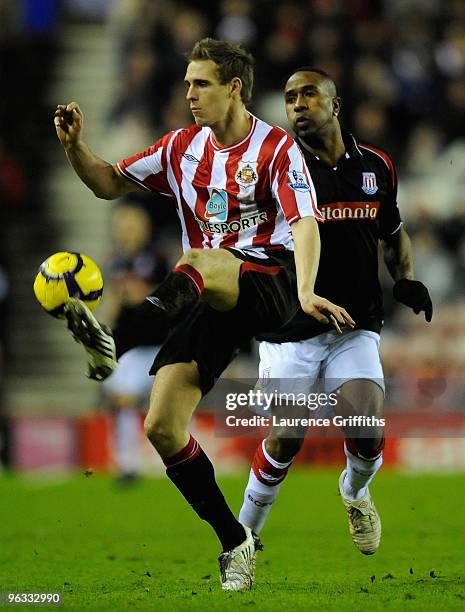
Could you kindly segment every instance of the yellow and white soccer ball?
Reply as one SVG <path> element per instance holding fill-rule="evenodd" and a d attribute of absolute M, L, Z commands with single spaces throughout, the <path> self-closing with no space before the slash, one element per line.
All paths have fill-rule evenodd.
<path fill-rule="evenodd" d="M 82 253 L 72 252 L 60 252 L 52 255 L 41 264 L 33 286 L 35 296 L 44 310 L 51 315 L 58 318 L 64 318 L 64 305 L 70 297 L 80 298 L 91 310 L 95 309 L 100 301 L 103 291 L 103 279 L 100 269 L 92 259 Z"/>

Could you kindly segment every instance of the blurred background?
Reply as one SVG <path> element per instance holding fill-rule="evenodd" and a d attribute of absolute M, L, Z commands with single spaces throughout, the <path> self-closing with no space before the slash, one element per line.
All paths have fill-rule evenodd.
<path fill-rule="evenodd" d="M 102 157 L 112 162 L 144 149 L 169 130 L 192 123 L 184 95 L 185 54 L 200 37 L 211 36 L 243 43 L 257 58 L 253 112 L 266 120 L 286 127 L 281 86 L 295 67 L 311 64 L 332 74 L 343 100 L 342 123 L 360 139 L 389 150 L 398 169 L 400 210 L 413 242 L 417 278 L 428 286 L 436 309 L 432 326 L 392 300 L 392 282 L 381 269 L 387 307 L 382 349 L 385 374 L 401 389 L 417 378 L 431 382 L 416 387 L 415 409 L 430 414 L 445 406 L 448 416 L 431 424 L 430 435 L 453 433 L 456 439 L 410 440 L 410 447 L 396 450 L 394 462 L 418 469 L 465 469 L 464 423 L 453 419 L 463 413 L 465 358 L 465 6 L 464 0 L 280 0 L 191 0 L 0 0 L 0 302 L 0 464 L 18 469 L 90 467 L 106 469 L 118 462 L 118 429 L 140 435 L 132 413 L 146 404 L 147 390 L 106 389 L 86 379 L 82 347 L 75 345 L 61 323 L 41 312 L 32 293 L 32 280 L 40 263 L 53 252 L 72 249 L 88 254 L 101 265 L 107 286 L 98 317 L 109 322 L 122 302 L 140 299 L 179 257 L 179 233 L 176 214 L 168 201 L 140 194 L 112 203 L 96 199 L 72 172 L 56 137 L 52 119 L 56 104 L 77 100 L 85 115 L 85 141 Z M 256 374 L 256 346 L 250 346 L 231 368 L 229 375 L 253 378 Z M 211 455 L 219 445 L 205 416 L 196 424 L 210 440 Z M 222 455 L 225 470 L 241 459 L 241 450 L 231 442 L 229 464 Z M 404 413 L 414 410 L 405 396 L 396 394 L 397 407 Z M 151 450 L 145 447 L 141 461 L 156 463 Z M 129 473 L 140 469 L 130 464 L 117 468 Z M 116 425 L 111 414 L 127 415 Z"/>

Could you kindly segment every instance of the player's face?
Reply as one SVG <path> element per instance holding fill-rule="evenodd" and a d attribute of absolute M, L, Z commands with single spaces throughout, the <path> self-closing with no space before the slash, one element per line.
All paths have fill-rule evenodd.
<path fill-rule="evenodd" d="M 296 134 L 303 139 L 307 136 L 313 135 L 320 132 L 333 121 L 339 110 L 339 98 L 331 96 L 327 86 L 327 82 L 321 74 L 310 72 L 297 72 L 290 77 L 286 84 L 284 94 L 286 111 L 289 123 Z"/>
<path fill-rule="evenodd" d="M 211 60 L 200 60 L 190 62 L 187 68 L 184 81 L 187 88 L 186 98 L 188 101 L 196 124 L 200 126 L 206 126 L 211 127 L 227 118 L 230 107 L 232 103 L 231 88 L 231 83 L 221 84 L 218 79 L 217 70 L 217 65 Z"/>

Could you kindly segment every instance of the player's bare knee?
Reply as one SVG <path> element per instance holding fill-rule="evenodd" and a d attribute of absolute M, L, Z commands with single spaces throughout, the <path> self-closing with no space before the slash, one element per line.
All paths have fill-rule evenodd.
<path fill-rule="evenodd" d="M 156 423 L 148 414 L 144 421 L 144 432 L 147 438 L 151 441 L 155 438 L 156 432 L 157 430 Z"/>
<path fill-rule="evenodd" d="M 178 265 L 187 264 L 194 268 L 202 277 L 205 289 L 208 290 L 217 280 L 217 273 L 215 253 L 211 251 L 203 249 L 194 248 L 188 250 L 179 261 Z"/>
<path fill-rule="evenodd" d="M 144 431 L 146 436 L 152 444 L 159 452 L 171 446 L 174 439 L 175 438 L 173 429 L 169 423 L 165 420 L 160 418 L 155 418 L 148 414 L 144 421 Z"/>
<path fill-rule="evenodd" d="M 202 249 L 196 248 L 192 248 L 185 252 L 179 261 L 178 265 L 186 264 L 191 266 L 201 272 L 200 268 L 202 267 L 202 262 L 206 252 Z"/>
<path fill-rule="evenodd" d="M 380 420 L 384 414 L 384 393 L 381 387 L 373 380 L 359 379 L 354 379 L 343 384 L 340 390 L 339 409 L 342 416 L 364 416 L 375 417 Z"/>

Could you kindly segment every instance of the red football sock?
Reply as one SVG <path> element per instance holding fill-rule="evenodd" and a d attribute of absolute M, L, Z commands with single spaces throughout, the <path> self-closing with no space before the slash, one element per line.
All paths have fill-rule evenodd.
<path fill-rule="evenodd" d="M 275 486 L 282 482 L 286 476 L 291 463 L 292 462 L 280 463 L 270 457 L 265 448 L 265 440 L 257 447 L 252 464 L 252 469 L 257 479 L 262 483 L 269 486 Z"/>
<path fill-rule="evenodd" d="M 173 273 L 182 273 L 186 275 L 193 283 L 198 292 L 199 298 L 202 293 L 204 289 L 204 283 L 203 278 L 199 271 L 195 269 L 195 268 L 188 264 L 181 264 L 173 268 Z"/>

